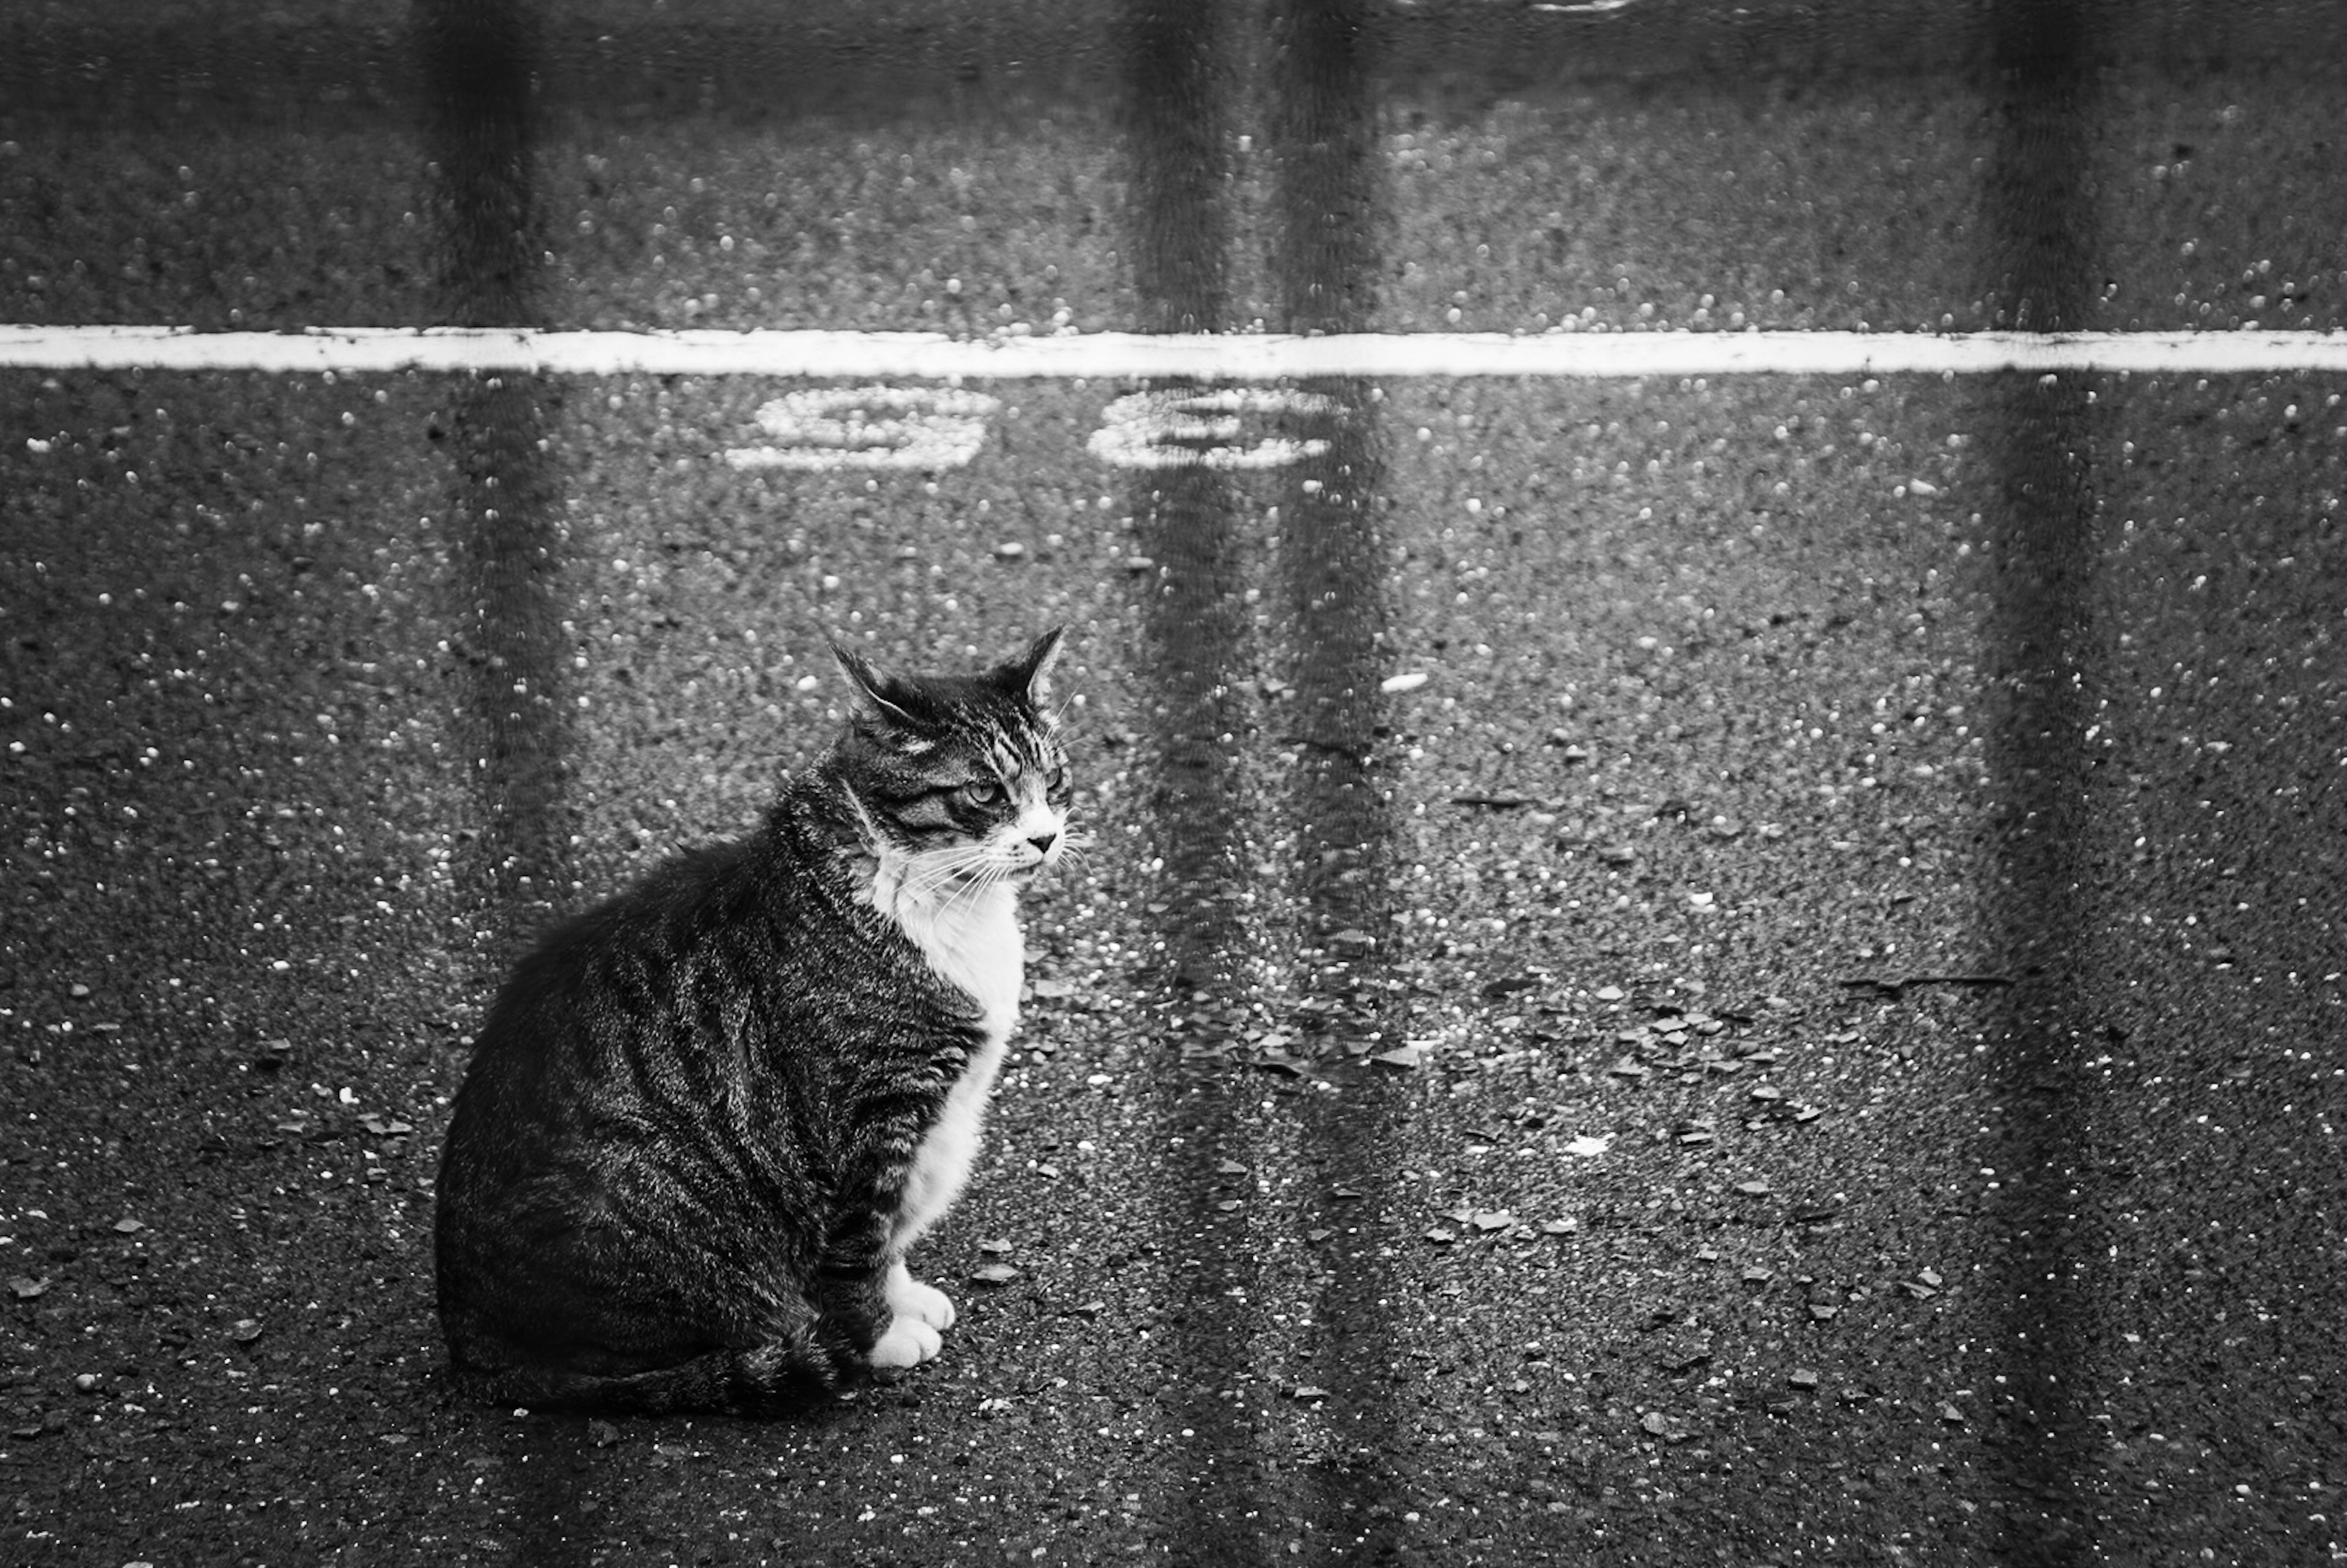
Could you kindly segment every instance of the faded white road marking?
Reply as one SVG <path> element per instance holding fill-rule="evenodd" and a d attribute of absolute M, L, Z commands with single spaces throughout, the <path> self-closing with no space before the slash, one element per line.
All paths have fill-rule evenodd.
<path fill-rule="evenodd" d="M 963 341 L 938 333 L 802 331 L 617 333 L 468 329 L 318 329 L 297 333 L 211 333 L 153 326 L 0 326 L 0 367 L 53 370 L 202 370 L 292 373 L 474 372 L 486 374 L 749 375 L 823 379 L 940 381 L 1072 378 L 1262 383 L 1317 378 L 1481 377 L 1606 378 L 1744 374 L 2226 374 L 2347 371 L 2347 333 L 2253 331 L 2054 334 L 1842 333 L 1553 333 L 1528 336 L 1475 333 L 1156 335 L 1112 333 Z"/>
<path fill-rule="evenodd" d="M 1326 439 L 1267 436 L 1251 445 L 1239 444 L 1242 413 L 1326 415 L 1341 412 L 1344 405 L 1326 395 L 1286 389 L 1230 388 L 1190 394 L 1153 391 L 1118 397 L 1103 409 L 1102 425 L 1087 441 L 1093 455 L 1117 466 L 1151 469 L 1194 466 L 1230 470 L 1266 469 L 1326 453 L 1331 445 Z"/>
<path fill-rule="evenodd" d="M 940 470 L 967 465 L 985 445 L 989 418 L 1001 406 L 999 399 L 981 393 L 946 387 L 874 386 L 795 391 L 761 405 L 755 416 L 760 426 L 775 444 L 725 450 L 723 458 L 734 467 L 808 470 L 855 468 Z"/>

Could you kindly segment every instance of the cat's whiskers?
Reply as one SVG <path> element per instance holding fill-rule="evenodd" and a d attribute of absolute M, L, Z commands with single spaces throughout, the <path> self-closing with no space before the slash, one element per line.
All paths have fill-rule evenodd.
<path fill-rule="evenodd" d="M 916 878 L 911 885 L 917 895 L 926 897 L 946 886 L 971 880 L 986 872 L 989 857 L 981 845 L 957 845 L 944 850 L 928 852 L 908 861 Z"/>
<path fill-rule="evenodd" d="M 977 900 L 1009 881 L 1021 868 L 1007 863 L 983 845 L 965 845 L 903 858 L 894 886 L 897 900 L 941 908 Z"/>

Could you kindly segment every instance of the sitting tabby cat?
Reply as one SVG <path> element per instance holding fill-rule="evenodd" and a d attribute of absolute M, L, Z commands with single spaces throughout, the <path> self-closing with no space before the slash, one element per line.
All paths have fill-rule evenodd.
<path fill-rule="evenodd" d="M 689 852 L 550 934 L 510 975 L 489 1012 L 453 1115 L 436 1196 L 439 1312 L 459 1386 L 493 1402 L 637 1409 L 775 1410 L 863 1366 L 905 1368 L 934 1358 L 956 1312 L 946 1294 L 911 1277 L 905 1255 L 960 1194 L 1023 981 L 1016 891 L 1060 855 L 1070 797 L 1064 753 L 1043 699 L 1061 633 L 1054 629 L 1012 660 L 977 676 L 889 677 L 835 643 L 854 699 L 850 723 L 810 774 L 786 784 L 759 831 L 742 842 Z"/>

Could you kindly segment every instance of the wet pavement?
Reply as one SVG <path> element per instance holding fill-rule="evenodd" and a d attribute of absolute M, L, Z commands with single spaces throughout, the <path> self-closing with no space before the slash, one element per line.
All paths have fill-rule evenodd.
<path fill-rule="evenodd" d="M 0 943 L 0 1560 L 41 1563 L 2314 1563 L 2338 1557 L 2342 1167 L 2346 386 L 2314 372 L 2029 375 L 998 382 L 929 414 L 982 426 L 955 456 L 904 466 L 871 430 L 795 466 L 741 454 L 795 438 L 764 377 L 49 372 L 0 370 L 0 767 L 9 778 Z M 1251 333 L 2338 329 L 2342 194 L 2329 157 L 2342 7 L 1449 5 L 859 6 L 418 5 L 227 13 L 190 4 L 7 16 L 0 124 L 0 320 L 19 323 Z M 794 1421 L 593 1420 L 466 1408 L 442 1383 L 429 1282 L 430 1178 L 471 1026 L 516 944 L 685 840 L 741 830 L 837 718 L 825 629 L 900 662 L 975 663 L 1064 620 L 1084 846 L 1028 904 L 1031 989 L 977 1181 L 927 1253 L 966 1311 L 939 1362 Z"/>

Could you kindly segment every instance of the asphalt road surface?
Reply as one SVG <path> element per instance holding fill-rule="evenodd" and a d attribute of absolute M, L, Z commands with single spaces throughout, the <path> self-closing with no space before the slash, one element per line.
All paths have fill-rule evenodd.
<path fill-rule="evenodd" d="M 2347 831 L 2347 378 L 2280 357 L 2239 374 L 1374 377 L 1223 384 L 1074 374 L 1000 381 L 13 367 L 0 386 L 0 1561 L 11 1564 L 1917 1563 L 2315 1564 L 2347 1555 L 2342 1344 Z M 0 323 L 927 332 L 1002 340 L 1119 333 L 1615 333 L 2337 331 L 2347 305 L 2339 5 L 1079 4 L 128 5 L 0 15 Z M 430 1301 L 431 1177 L 472 1025 L 517 944 L 686 840 L 741 831 L 838 717 L 825 629 L 899 663 L 975 663 L 1067 622 L 1083 856 L 1027 900 L 1031 989 L 972 1192 L 925 1251 L 964 1311 L 940 1361 L 793 1420 L 600 1419 L 467 1407 L 446 1387 Z"/>

